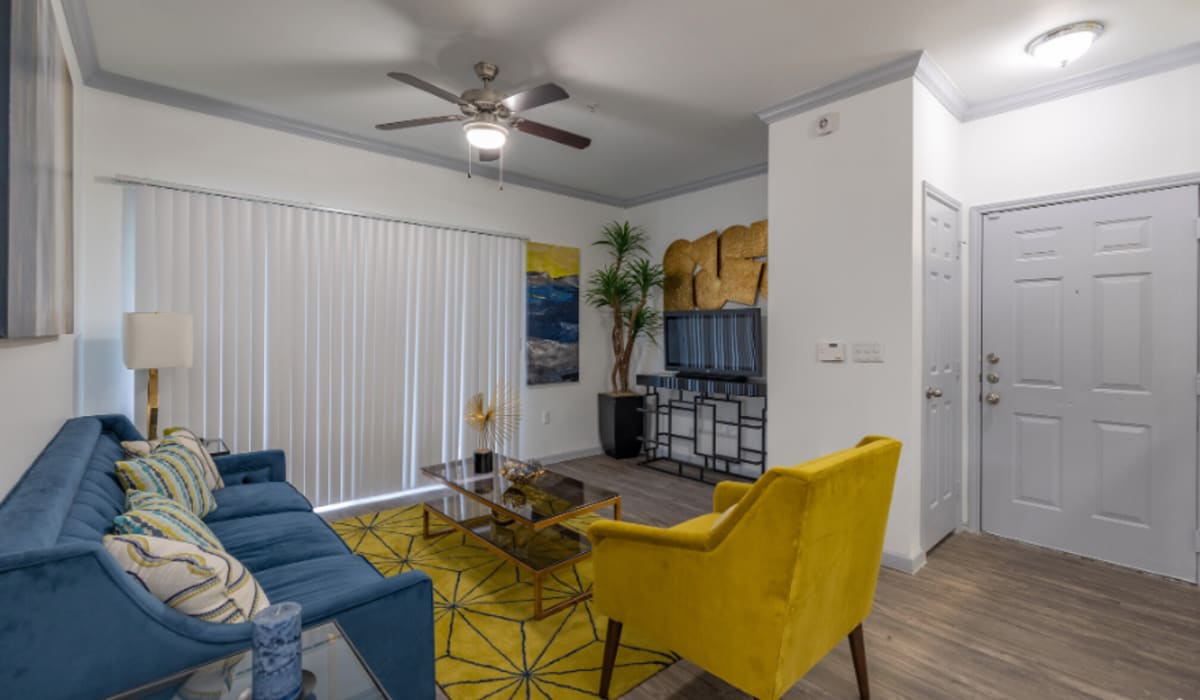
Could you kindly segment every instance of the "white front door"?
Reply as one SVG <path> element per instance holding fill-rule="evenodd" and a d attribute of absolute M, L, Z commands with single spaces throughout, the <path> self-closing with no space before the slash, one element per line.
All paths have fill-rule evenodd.
<path fill-rule="evenodd" d="M 922 548 L 927 551 L 956 529 L 962 520 L 960 494 L 962 462 L 961 455 L 963 420 L 961 401 L 961 241 L 958 207 L 934 192 L 926 190 L 923 207 L 924 225 L 923 287 L 924 301 L 923 387 L 924 401 L 922 457 Z"/>
<path fill-rule="evenodd" d="M 1182 579 L 1196 581 L 1197 423 L 1197 223 L 1200 192 L 1194 185 L 990 214 L 983 225 L 982 408 L 982 526 L 985 531 Z"/>

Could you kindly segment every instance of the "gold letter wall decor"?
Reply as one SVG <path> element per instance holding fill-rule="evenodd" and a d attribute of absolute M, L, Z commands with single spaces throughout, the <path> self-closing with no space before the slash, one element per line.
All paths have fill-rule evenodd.
<path fill-rule="evenodd" d="M 728 301 L 750 305 L 755 303 L 759 294 L 767 298 L 767 264 L 763 259 L 767 254 L 768 221 L 762 220 L 748 226 L 734 225 L 719 234 L 713 231 L 694 241 L 676 240 L 669 245 L 663 259 L 664 278 L 664 310 L 719 309 Z"/>

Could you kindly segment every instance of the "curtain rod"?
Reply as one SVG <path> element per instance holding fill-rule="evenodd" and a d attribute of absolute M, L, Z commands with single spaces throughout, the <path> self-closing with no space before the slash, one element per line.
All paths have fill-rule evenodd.
<path fill-rule="evenodd" d="M 376 213 L 316 205 L 308 203 L 239 193 L 123 175 L 109 177 L 99 176 L 95 179 L 100 183 L 123 185 L 137 185 L 182 192 L 208 195 L 254 203 L 262 203 L 289 207 L 303 210 L 352 216 L 362 218 L 428 227 L 474 234 L 528 241 L 528 237 L 504 232 L 478 229 L 386 215 Z"/>

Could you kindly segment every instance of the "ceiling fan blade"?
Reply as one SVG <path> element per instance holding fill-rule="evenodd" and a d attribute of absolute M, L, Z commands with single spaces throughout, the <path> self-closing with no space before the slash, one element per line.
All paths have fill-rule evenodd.
<path fill-rule="evenodd" d="M 512 112 L 519 112 L 569 98 L 568 93 L 561 87 L 554 83 L 546 83 L 509 96 L 501 102 Z"/>
<path fill-rule="evenodd" d="M 429 117 L 377 124 L 375 128 L 381 130 L 387 131 L 432 124 L 461 121 L 466 118 L 461 115 L 449 115 L 443 116 Z"/>
<path fill-rule="evenodd" d="M 463 104 L 461 97 L 449 91 L 436 86 L 408 73 L 394 72 L 389 72 L 388 76 L 400 82 L 404 83 L 422 90 L 454 104 Z"/>
<path fill-rule="evenodd" d="M 580 135 L 537 122 L 525 119 L 521 119 L 514 124 L 515 128 L 522 132 L 550 140 L 579 149 L 587 148 L 591 143 L 591 139 Z"/>
<path fill-rule="evenodd" d="M 478 158 L 480 162 L 486 162 L 495 161 L 500 158 L 501 149 L 485 150 L 478 150 Z"/>

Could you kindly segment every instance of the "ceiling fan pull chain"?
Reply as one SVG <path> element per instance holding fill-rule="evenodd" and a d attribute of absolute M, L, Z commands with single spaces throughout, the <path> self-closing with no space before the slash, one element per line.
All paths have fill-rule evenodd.
<path fill-rule="evenodd" d="M 504 150 L 502 147 L 499 152 L 499 190 L 503 192 L 504 176 Z"/>
<path fill-rule="evenodd" d="M 468 156 L 468 179 L 472 179 L 472 162 L 473 156 L 472 147 L 469 141 L 467 144 Z"/>

